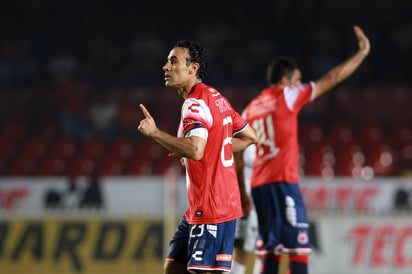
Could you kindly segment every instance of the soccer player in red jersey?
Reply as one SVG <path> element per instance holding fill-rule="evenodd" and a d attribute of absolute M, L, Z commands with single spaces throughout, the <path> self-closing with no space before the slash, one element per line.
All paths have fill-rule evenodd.
<path fill-rule="evenodd" d="M 358 40 L 359 47 L 357 52 L 345 61 L 333 68 L 323 76 L 314 82 L 306 84 L 301 83 L 301 71 L 295 61 L 286 57 L 282 57 L 269 64 L 267 72 L 267 80 L 270 85 L 246 106 L 244 117 L 255 130 L 259 141 L 256 146 L 256 158 L 254 162 L 251 180 L 252 195 L 258 217 L 259 233 L 262 240 L 258 242 L 256 253 L 263 257 L 263 274 L 277 273 L 282 253 L 289 253 L 289 269 L 291 274 L 308 274 L 307 264 L 311 248 L 308 232 L 308 226 L 305 206 L 298 185 L 298 135 L 297 128 L 298 114 L 303 106 L 337 85 L 355 72 L 369 53 L 371 44 L 361 28 L 354 26 L 354 32 Z"/>
<path fill-rule="evenodd" d="M 233 152 L 240 151 L 257 141 L 255 132 L 247 123 L 232 107 L 228 100 L 214 88 L 202 82 L 207 66 L 207 60 L 205 51 L 197 42 L 183 40 L 178 42 L 170 52 L 166 63 L 163 67 L 166 87 L 173 87 L 184 100 L 181 110 L 181 121 L 178 129 L 177 138 L 159 129 L 153 118 L 144 106 L 140 105 L 145 118 L 141 120 L 138 129 L 141 133 L 157 142 L 172 153 L 183 158 L 186 169 L 187 192 L 189 203 L 189 207 L 178 225 L 174 236 L 170 244 L 169 250 L 165 265 L 165 273 L 169 274 L 194 273 L 221 273 L 230 271 L 232 258 L 236 220 L 243 215 L 241 202 L 241 198 L 246 200 L 247 194 L 239 190 L 234 163 Z"/>

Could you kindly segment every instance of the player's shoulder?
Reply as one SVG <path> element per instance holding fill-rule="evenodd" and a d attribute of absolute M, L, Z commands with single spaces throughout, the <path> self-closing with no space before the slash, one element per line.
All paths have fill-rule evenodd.
<path fill-rule="evenodd" d="M 210 95 L 214 96 L 221 95 L 217 89 L 211 86 L 204 83 L 199 83 L 194 86 L 193 95 L 204 95 L 202 96 Z"/>
<path fill-rule="evenodd" d="M 265 89 L 248 103 L 245 108 L 243 117 L 246 117 L 247 119 L 259 116 L 272 110 L 275 108 L 276 101 L 278 100 L 277 96 L 276 95 L 282 90 L 275 88 L 269 88 Z"/>
<path fill-rule="evenodd" d="M 221 95 L 215 88 L 207 85 L 203 83 L 200 83 L 195 85 L 192 91 L 188 96 L 185 101 L 195 101 L 197 100 L 202 101 L 208 104 L 214 100 L 212 99 Z"/>

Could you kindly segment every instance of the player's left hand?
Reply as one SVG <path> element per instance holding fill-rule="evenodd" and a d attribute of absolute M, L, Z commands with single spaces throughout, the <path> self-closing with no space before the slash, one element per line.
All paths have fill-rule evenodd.
<path fill-rule="evenodd" d="M 355 25 L 354 28 L 355 35 L 356 35 L 358 40 L 359 50 L 365 56 L 367 56 L 369 54 L 370 50 L 370 42 L 368 38 L 360 27 Z"/>

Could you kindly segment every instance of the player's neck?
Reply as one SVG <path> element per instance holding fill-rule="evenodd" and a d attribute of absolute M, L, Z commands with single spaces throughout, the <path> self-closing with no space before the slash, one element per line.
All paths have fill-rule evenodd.
<path fill-rule="evenodd" d="M 180 88 L 177 89 L 179 95 L 186 99 L 188 96 L 192 91 L 197 84 L 202 83 L 202 80 L 197 78 L 196 77 L 193 81 L 189 81 L 184 87 Z"/>

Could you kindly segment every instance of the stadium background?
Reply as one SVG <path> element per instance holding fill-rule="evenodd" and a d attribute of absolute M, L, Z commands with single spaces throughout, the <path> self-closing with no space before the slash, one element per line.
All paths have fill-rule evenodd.
<path fill-rule="evenodd" d="M 381 258 L 393 256 L 386 251 L 371 253 L 369 261 L 359 254 L 349 264 L 352 273 L 409 273 L 412 268 L 412 247 L 410 214 L 412 209 L 411 175 L 412 171 L 412 83 L 410 75 L 412 60 L 412 6 L 410 1 L 317 1 L 302 0 L 286 1 L 182 1 L 166 2 L 130 1 L 26 1 L 5 1 L 0 8 L 0 237 L 0 267 L 4 266 L 2 273 L 25 273 L 29 267 L 33 273 L 159 273 L 163 263 L 164 245 L 185 205 L 181 168 L 176 160 L 169 159 L 165 150 L 145 139 L 135 129 L 142 116 L 136 106 L 143 102 L 164 130 L 174 134 L 178 122 L 181 100 L 174 91 L 163 88 L 162 66 L 171 47 L 180 37 L 199 40 L 209 50 L 210 68 L 206 81 L 227 96 L 238 110 L 265 85 L 265 68 L 269 60 L 278 55 L 293 55 L 304 65 L 304 81 L 315 79 L 356 50 L 357 46 L 352 27 L 356 24 L 362 27 L 371 40 L 371 54 L 355 75 L 304 109 L 300 117 L 301 167 L 302 182 L 315 227 L 322 227 L 324 231 L 334 231 L 337 216 L 343 220 L 343 226 L 353 223 L 358 225 L 357 231 L 367 231 L 374 235 L 383 234 L 388 238 L 373 236 L 366 248 L 397 248 L 393 261 Z M 323 258 L 314 256 L 315 273 L 331 273 L 315 265 Z M 373 226 L 364 228 L 358 219 L 358 215 Z M 355 198 L 363 195 L 370 195 L 371 201 Z M 340 241 L 327 238 L 330 244 Z M 350 253 L 347 249 L 336 253 Z"/>

